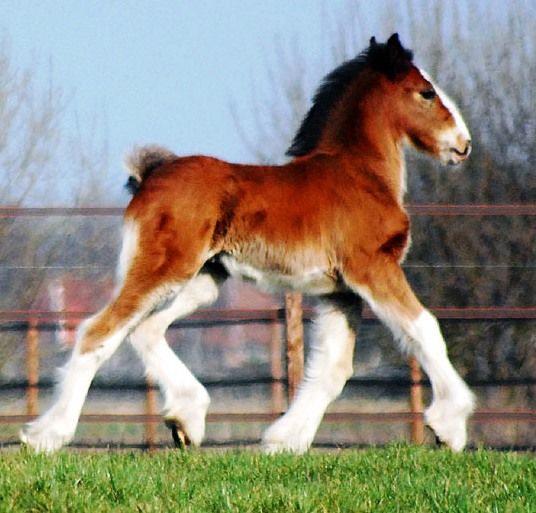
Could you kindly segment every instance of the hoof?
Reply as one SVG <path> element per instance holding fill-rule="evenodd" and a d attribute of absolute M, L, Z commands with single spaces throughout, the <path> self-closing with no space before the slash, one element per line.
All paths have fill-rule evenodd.
<path fill-rule="evenodd" d="M 425 426 L 427 430 L 431 435 L 431 437 L 433 437 L 435 445 L 435 447 L 440 448 L 447 447 L 447 444 L 443 441 L 441 439 L 435 432 L 432 428 L 431 426 L 427 425 Z"/>
<path fill-rule="evenodd" d="M 282 417 L 268 428 L 263 437 L 262 442 L 263 451 L 268 454 L 274 454 L 284 452 L 288 452 L 298 454 L 303 454 L 308 450 L 312 443 L 315 431 L 310 429 L 311 426 L 305 425 L 301 426 L 288 422 L 288 418 Z"/>
<path fill-rule="evenodd" d="M 76 426 L 76 420 L 67 418 L 52 411 L 26 424 L 19 433 L 19 438 L 22 443 L 40 453 L 52 453 L 71 442 L 74 437 Z"/>
<path fill-rule="evenodd" d="M 474 406 L 474 400 L 471 394 L 467 393 L 465 397 L 457 402 L 443 400 L 434 402 L 425 412 L 425 420 L 427 425 L 432 429 L 440 443 L 444 443 L 455 452 L 461 452 L 466 444 L 467 435 L 466 430 L 467 418 L 472 413 Z"/>
<path fill-rule="evenodd" d="M 448 447 L 447 443 L 445 442 L 436 434 L 435 433 L 431 427 L 430 429 L 434 435 L 435 441 L 436 446 L 440 448 L 447 447 Z"/>
<path fill-rule="evenodd" d="M 176 447 L 180 449 L 184 449 L 191 445 L 191 441 L 184 431 L 180 422 L 173 418 L 165 419 L 165 423 L 166 427 L 170 429 Z"/>

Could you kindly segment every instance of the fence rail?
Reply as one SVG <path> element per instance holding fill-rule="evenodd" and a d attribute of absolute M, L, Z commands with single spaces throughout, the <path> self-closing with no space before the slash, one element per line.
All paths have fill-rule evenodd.
<path fill-rule="evenodd" d="M 266 385 L 271 387 L 272 401 L 272 411 L 267 413 L 210 413 L 207 418 L 207 422 L 245 422 L 250 423 L 269 422 L 278 417 L 301 379 L 302 363 L 298 364 L 298 371 L 289 372 L 288 364 L 295 364 L 293 351 L 287 352 L 287 371 L 285 376 L 281 362 L 281 341 L 278 334 L 281 325 L 287 321 L 288 309 L 229 310 L 214 309 L 199 311 L 187 318 L 174 323 L 174 327 L 207 327 L 251 323 L 268 323 L 274 327 L 271 343 L 272 375 L 254 378 L 222 380 L 206 380 L 202 383 L 209 388 Z M 18 424 L 28 421 L 36 417 L 39 392 L 52 388 L 53 382 L 40 379 L 38 370 L 39 354 L 39 333 L 44 330 L 56 329 L 58 321 L 69 321 L 73 329 L 89 312 L 20 311 L 16 312 L 2 311 L 0 315 L 0 328 L 27 331 L 27 380 L 0 384 L 0 392 L 21 390 L 25 392 L 27 406 L 25 415 L 0 415 L 0 425 Z M 353 378 L 348 381 L 350 386 L 381 387 L 397 386 L 407 388 L 409 410 L 400 412 L 334 412 L 326 414 L 325 420 L 329 422 L 406 423 L 410 429 L 410 437 L 413 442 L 422 443 L 424 439 L 423 389 L 430 386 L 428 381 L 424 379 L 415 360 L 410 359 L 408 378 L 381 379 L 363 378 Z M 113 414 L 82 415 L 81 423 L 100 424 L 118 423 L 141 424 L 145 426 L 143 447 L 153 448 L 159 446 L 156 435 L 156 426 L 163 419 L 157 414 L 156 387 L 150 380 L 145 383 L 94 383 L 93 389 L 144 392 L 146 396 L 146 414 Z M 536 411 L 480 410 L 470 419 L 473 424 L 524 422 L 531 425 L 536 424 Z M 536 386 L 536 378 L 468 381 L 471 387 L 489 387 Z M 527 316 L 521 317 L 517 308 L 514 312 L 494 312 L 491 318 L 488 309 L 478 315 L 474 312 L 468 315 L 448 317 L 459 320 L 535 319 Z M 312 314 L 311 308 L 304 308 L 303 321 L 310 321 Z M 366 322 L 375 322 L 371 312 L 365 309 L 364 316 Z"/>
<path fill-rule="evenodd" d="M 528 204 L 406 204 L 406 208 L 411 215 L 420 216 L 536 216 L 536 204 L 526 203 Z M 0 218 L 33 217 L 72 216 L 121 216 L 124 211 L 124 207 L 108 207 L 0 207 Z"/>
<path fill-rule="evenodd" d="M 398 422 L 407 423 L 421 420 L 422 412 L 327 412 L 322 420 L 329 422 L 355 422 L 359 421 L 380 423 L 389 422 Z M 470 422 L 475 423 L 523 421 L 522 422 L 536 423 L 536 413 L 533 411 L 479 410 L 471 417 Z M 128 423 L 139 424 L 148 422 L 155 423 L 162 423 L 162 416 L 155 414 L 82 414 L 79 422 L 86 423 Z M 273 413 L 208 413 L 206 422 L 271 422 L 279 417 L 282 412 Z M 0 423 L 9 424 L 21 424 L 35 419 L 36 415 L 0 415 Z"/>
<path fill-rule="evenodd" d="M 227 322 L 232 324 L 250 322 L 272 322 L 285 320 L 285 309 L 206 309 L 197 311 L 185 318 L 172 323 L 174 327 L 186 327 L 198 323 L 208 324 L 212 323 L 223 324 Z M 429 307 L 435 316 L 440 319 L 457 320 L 461 321 L 470 320 L 482 321 L 491 320 L 536 320 L 536 307 L 488 306 L 490 307 Z M 91 311 L 60 311 L 38 310 L 0 310 L 0 323 L 35 323 L 46 328 L 47 323 L 66 321 L 78 322 L 95 313 Z M 364 307 L 362 319 L 366 321 L 375 320 L 375 316 L 369 308 Z M 313 309 L 305 307 L 303 311 L 304 321 L 310 321 L 313 316 Z"/>

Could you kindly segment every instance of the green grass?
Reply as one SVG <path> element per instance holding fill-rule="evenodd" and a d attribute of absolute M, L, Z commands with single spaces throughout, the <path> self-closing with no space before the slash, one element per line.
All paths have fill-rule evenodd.
<path fill-rule="evenodd" d="M 0 512 L 7 512 L 164 512 L 191 513 L 256 512 L 262 513 L 323 512 L 404 512 L 413 513 L 436 512 L 536 513 L 536 458 L 529 454 L 500 453 L 483 450 L 471 453 L 454 454 L 449 451 L 407 446 L 391 446 L 379 449 L 313 452 L 303 456 L 284 455 L 268 456 L 250 451 L 165 451 L 149 454 L 138 452 L 78 452 L 67 450 L 51 456 L 37 455 L 27 450 L 2 452 L 0 462 Z"/>

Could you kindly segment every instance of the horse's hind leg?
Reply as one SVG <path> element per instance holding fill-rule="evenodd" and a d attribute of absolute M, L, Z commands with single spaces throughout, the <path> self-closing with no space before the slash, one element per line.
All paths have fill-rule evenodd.
<path fill-rule="evenodd" d="M 72 440 L 89 387 L 98 369 L 114 352 L 127 335 L 153 307 L 175 288 L 171 285 L 149 286 L 147 281 L 135 279 L 130 276 L 111 302 L 100 312 L 83 323 L 78 332 L 77 340 L 69 361 L 61 371 L 55 399 L 51 407 L 39 418 L 25 426 L 20 434 L 21 440 L 39 451 L 51 452 Z"/>
<path fill-rule="evenodd" d="M 21 440 L 38 451 L 52 452 L 72 440 L 82 407 L 92 380 L 100 366 L 112 355 L 131 329 L 135 326 L 150 307 L 148 301 L 144 304 L 129 304 L 132 298 L 127 290 L 123 289 L 114 301 L 97 314 L 85 321 L 79 330 L 77 340 L 69 361 L 60 372 L 60 380 L 57 386 L 55 399 L 52 405 L 41 417 L 25 426 L 20 434 Z"/>
<path fill-rule="evenodd" d="M 263 437 L 263 446 L 267 452 L 291 451 L 300 453 L 306 451 L 311 444 L 327 407 L 341 392 L 346 382 L 353 374 L 353 354 L 357 332 L 361 316 L 362 300 L 353 293 L 326 295 L 315 323 L 316 333 L 307 364 L 305 379 L 299 387 L 298 392 L 289 409 L 284 415 L 268 428 Z"/>
<path fill-rule="evenodd" d="M 398 263 L 386 258 L 368 268 L 365 276 L 360 269 L 354 276 L 349 269 L 343 277 L 353 289 L 366 299 L 377 316 L 392 330 L 394 334 L 417 358 L 431 381 L 433 393 L 433 400 L 431 406 L 425 412 L 426 421 L 440 439 L 456 452 L 462 450 L 466 442 L 466 422 L 474 407 L 474 399 L 472 393 L 453 367 L 447 355 L 446 346 L 437 321 L 433 315 L 420 304 L 407 282 L 403 272 Z"/>
<path fill-rule="evenodd" d="M 218 288 L 216 281 L 210 274 L 202 273 L 188 282 L 172 300 L 143 320 L 130 335 L 130 340 L 144 362 L 147 374 L 158 382 L 165 398 L 164 413 L 168 425 L 182 432 L 184 443 L 200 444 L 204 435 L 206 414 L 210 401 L 208 393 L 204 387 L 176 355 L 166 342 L 165 333 L 169 325 L 176 319 L 190 314 L 200 306 L 211 303 L 217 298 Z"/>

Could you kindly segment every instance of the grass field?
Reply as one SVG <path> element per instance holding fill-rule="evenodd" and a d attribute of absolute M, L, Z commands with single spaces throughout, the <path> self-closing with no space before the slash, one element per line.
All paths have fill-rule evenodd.
<path fill-rule="evenodd" d="M 374 512 L 449 512 L 536 513 L 536 458 L 530 454 L 501 453 L 485 450 L 455 455 L 449 451 L 407 446 L 391 446 L 387 448 L 322 452 L 315 451 L 303 456 L 284 455 L 268 456 L 251 451 L 226 451 L 196 450 L 183 453 L 169 450 L 150 454 L 139 452 L 76 452 L 70 449 L 51 456 L 33 454 L 28 450 L 2 452 L 0 463 L 0 512 L 7 512 L 175 512 L 179 513 L 232 512 L 286 513 L 299 512 Z"/>

